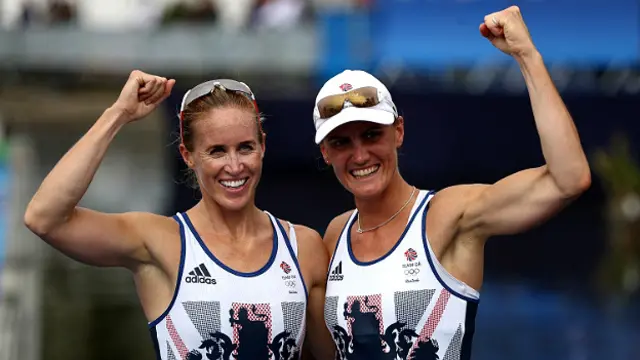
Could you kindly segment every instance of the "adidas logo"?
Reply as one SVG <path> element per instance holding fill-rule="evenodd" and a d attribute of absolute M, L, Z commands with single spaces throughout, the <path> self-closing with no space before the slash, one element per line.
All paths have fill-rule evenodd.
<path fill-rule="evenodd" d="M 194 268 L 194 270 L 190 271 L 185 279 L 185 283 L 204 284 L 215 285 L 216 281 L 211 275 L 207 269 L 204 264 L 200 264 L 199 266 Z"/>
<path fill-rule="evenodd" d="M 344 275 L 342 273 L 342 262 L 340 261 L 338 265 L 332 270 L 329 276 L 329 281 L 341 281 L 344 279 Z"/>

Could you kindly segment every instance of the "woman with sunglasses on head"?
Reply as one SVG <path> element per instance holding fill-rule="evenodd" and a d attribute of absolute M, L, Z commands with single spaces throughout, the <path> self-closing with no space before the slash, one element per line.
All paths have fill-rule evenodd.
<path fill-rule="evenodd" d="M 386 87 L 370 74 L 360 71 L 344 71 L 326 82 L 318 94 L 314 111 L 316 138 L 326 163 L 331 165 L 339 181 L 354 196 L 356 208 L 333 219 L 325 233 L 325 244 L 332 255 L 326 291 L 325 320 L 343 359 L 469 359 L 480 289 L 483 281 L 483 253 L 486 240 L 495 235 L 520 233 L 544 222 L 572 202 L 590 186 L 590 170 L 572 119 L 555 88 L 540 55 L 534 46 L 517 6 L 486 16 L 479 30 L 497 48 L 514 57 L 520 66 L 529 91 L 531 104 L 546 161 L 545 165 L 515 173 L 493 184 L 477 184 L 453 186 L 437 192 L 418 189 L 405 181 L 399 172 L 397 149 L 402 146 L 405 132 L 403 117 L 399 115 Z"/>
<path fill-rule="evenodd" d="M 244 83 L 232 80 L 215 80 L 198 85 L 185 94 L 180 110 L 181 128 L 180 154 L 194 175 L 202 194 L 200 202 L 186 212 L 170 217 L 140 212 L 105 214 L 78 206 L 113 139 L 124 125 L 145 117 L 169 96 L 175 81 L 135 71 L 130 76 L 116 102 L 102 114 L 93 126 L 64 156 L 46 177 L 25 211 L 25 222 L 28 228 L 52 246 L 73 259 L 95 266 L 128 268 L 132 273 L 143 310 L 147 318 L 158 359 L 276 359 L 299 359 L 306 333 L 313 356 L 318 360 L 332 358 L 335 352 L 330 336 L 323 324 L 324 287 L 328 257 L 319 234 L 309 228 L 280 220 L 254 206 L 255 191 L 261 175 L 265 146 L 259 111 L 253 93 Z"/>

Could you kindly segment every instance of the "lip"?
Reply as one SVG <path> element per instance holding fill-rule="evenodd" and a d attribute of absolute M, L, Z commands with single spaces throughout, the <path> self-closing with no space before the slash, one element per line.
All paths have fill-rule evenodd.
<path fill-rule="evenodd" d="M 379 164 L 373 164 L 363 167 L 359 167 L 350 169 L 348 172 L 351 177 L 356 180 L 364 180 L 368 179 L 380 171 L 381 165 Z M 373 172 L 362 177 L 358 177 L 353 174 L 354 171 L 368 169 L 372 168 L 373 167 L 378 167 Z"/>
<path fill-rule="evenodd" d="M 222 179 L 218 180 L 218 183 L 225 191 L 226 192 L 230 193 L 235 194 L 239 193 L 245 190 L 248 186 L 250 179 L 250 177 L 246 176 L 247 177 L 243 177 L 231 179 Z M 233 181 L 244 180 L 242 179 L 246 179 L 245 183 L 241 186 L 236 188 L 227 187 L 220 182 L 225 181 Z"/>

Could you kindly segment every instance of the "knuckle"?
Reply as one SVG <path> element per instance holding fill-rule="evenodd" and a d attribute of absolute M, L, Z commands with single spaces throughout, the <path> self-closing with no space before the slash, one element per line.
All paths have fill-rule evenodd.
<path fill-rule="evenodd" d="M 132 77 L 139 77 L 146 78 L 147 74 L 140 70 L 133 70 L 131 74 Z"/>

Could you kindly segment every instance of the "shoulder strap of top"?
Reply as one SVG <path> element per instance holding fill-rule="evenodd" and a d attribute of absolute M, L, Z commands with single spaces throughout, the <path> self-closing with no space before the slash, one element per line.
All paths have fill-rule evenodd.
<path fill-rule="evenodd" d="M 291 247 L 295 256 L 297 257 L 298 253 L 297 243 L 297 239 L 295 230 L 294 225 L 290 222 L 288 222 L 289 228 L 289 239 Z"/>

